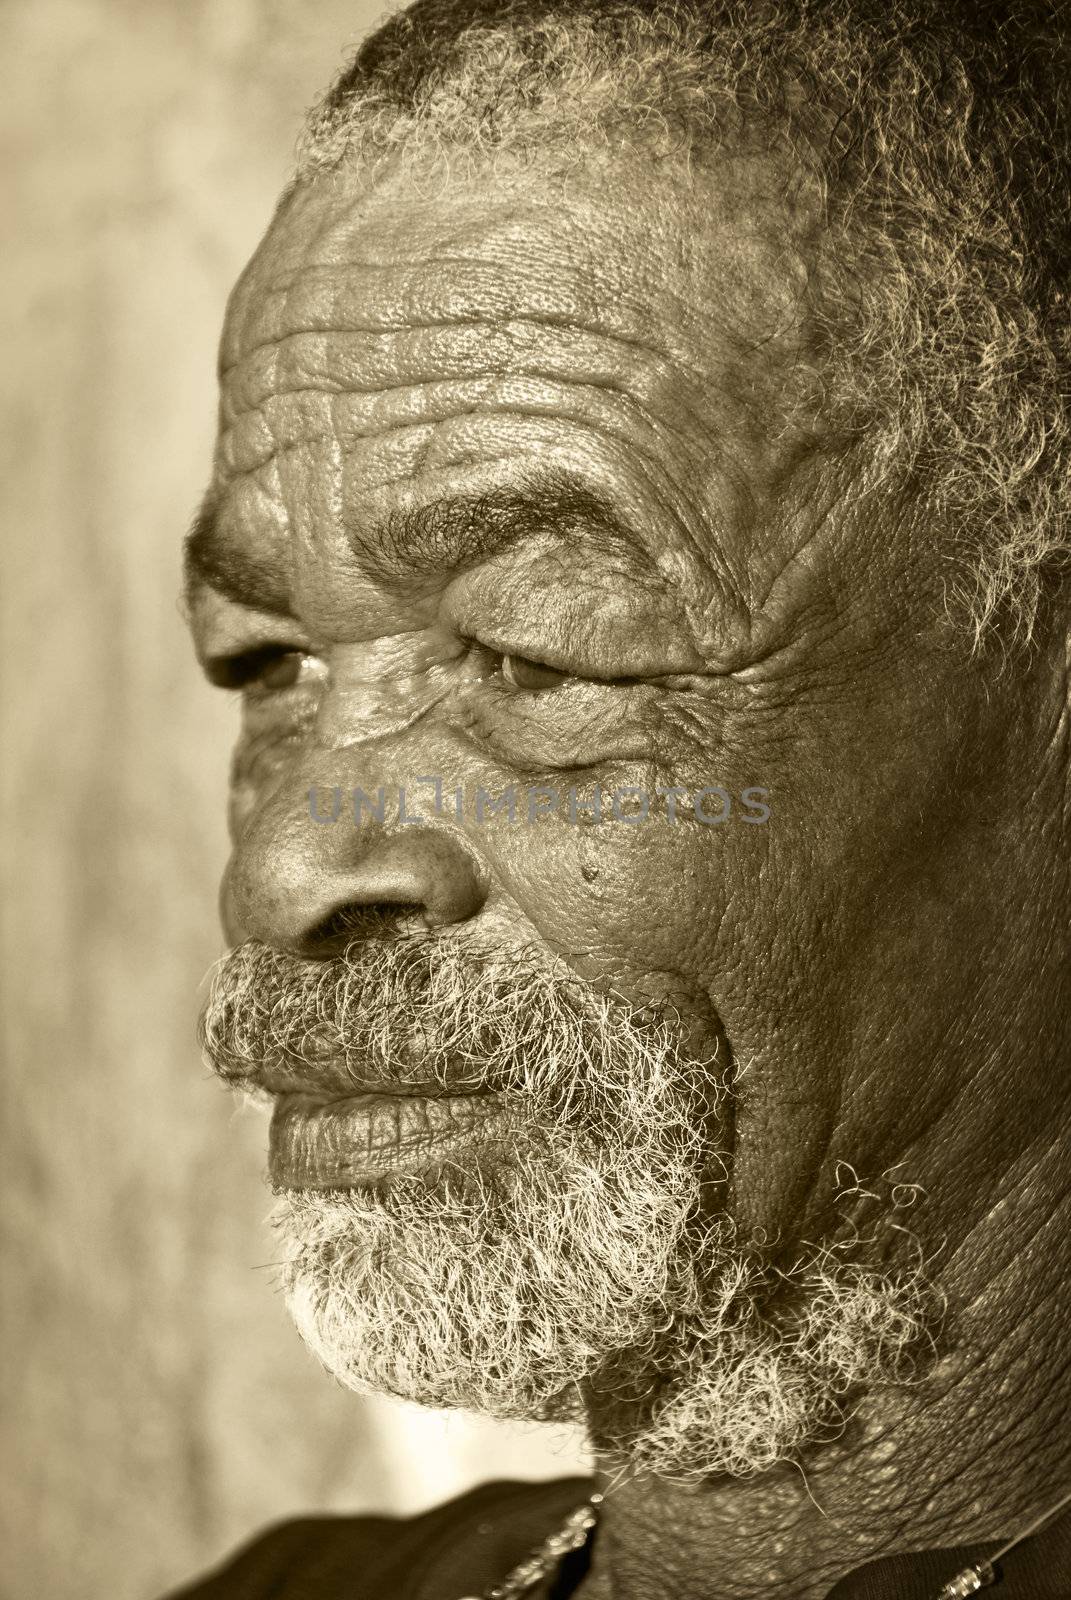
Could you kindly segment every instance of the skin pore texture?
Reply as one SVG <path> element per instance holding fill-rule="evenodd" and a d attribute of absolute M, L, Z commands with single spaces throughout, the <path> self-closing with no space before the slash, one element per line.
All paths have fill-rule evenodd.
<path fill-rule="evenodd" d="M 514 1120 L 376 1185 L 283 1193 L 280 1226 L 295 1252 L 290 1301 L 303 1332 L 337 1370 L 368 1337 L 380 1375 L 433 1401 L 509 1411 L 497 1377 L 435 1388 L 434 1336 L 390 1350 L 390 1321 L 439 1299 L 471 1309 L 539 1197 L 550 1225 L 493 1306 L 550 1305 L 542 1344 L 509 1329 L 514 1365 L 538 1376 L 535 1348 L 562 1353 L 552 1291 L 563 1228 L 592 1249 L 575 1274 L 606 1289 L 574 1373 L 610 1492 L 583 1600 L 820 1598 L 841 1574 L 880 1554 L 1000 1536 L 1059 1493 L 1071 1473 L 1068 1373 L 1069 780 L 1067 598 L 1048 597 L 1028 651 L 973 650 L 945 615 L 942 528 L 854 449 L 825 438 L 809 404 L 805 231 L 760 163 L 729 159 L 687 182 L 606 152 L 563 176 L 524 166 L 455 178 L 326 173 L 290 192 L 232 298 L 223 344 L 221 429 L 214 477 L 192 553 L 191 622 L 210 676 L 245 686 L 222 912 L 234 946 L 205 1021 L 210 1060 L 232 1082 L 273 1090 L 269 1070 L 322 1073 L 335 1060 L 361 1081 L 499 1092 Z M 323 826 L 310 819 L 308 790 L 396 789 L 423 774 L 468 791 L 526 784 L 769 791 L 769 822 L 581 824 L 547 813 L 530 826 L 476 825 L 468 807 L 409 827 L 395 814 Z M 787 1431 L 771 1467 L 752 1443 L 749 1472 L 636 1471 L 660 1456 L 629 1411 L 643 1369 L 650 1390 L 758 1353 L 806 1398 L 809 1443 Z M 427 1266 L 466 1225 L 474 1243 L 444 1288 Z M 813 1350 L 842 1318 L 865 1370 Z M 541 1396 L 528 1388 L 529 1413 L 553 1414 L 561 1377 L 548 1354 Z M 793 1338 L 811 1361 L 809 1390 L 785 1352 Z M 564 677 L 509 673 L 504 660 L 540 662 Z M 328 1322 L 313 1304 L 334 1272 Z M 753 1419 L 759 1379 L 737 1407 Z"/>

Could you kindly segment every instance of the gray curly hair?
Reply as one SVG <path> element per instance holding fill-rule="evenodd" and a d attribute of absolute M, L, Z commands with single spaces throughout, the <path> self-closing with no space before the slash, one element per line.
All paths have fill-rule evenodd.
<path fill-rule="evenodd" d="M 549 159 L 602 144 L 639 143 L 653 160 L 702 165 L 727 145 L 782 153 L 817 222 L 809 308 L 823 382 L 823 417 L 835 436 L 868 442 L 898 481 L 916 485 L 947 540 L 950 601 L 980 641 L 1000 615 L 1019 639 L 1031 637 L 1043 593 L 1062 576 L 1071 553 L 1067 522 L 1069 337 L 1067 287 L 1071 217 L 1071 32 L 1058 0 L 539 0 L 418 0 L 371 35 L 310 117 L 299 156 L 298 183 L 341 163 L 443 157 Z"/>

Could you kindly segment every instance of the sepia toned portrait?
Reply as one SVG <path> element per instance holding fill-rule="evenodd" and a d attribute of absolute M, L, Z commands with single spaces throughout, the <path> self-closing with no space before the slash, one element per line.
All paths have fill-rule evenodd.
<path fill-rule="evenodd" d="M 7 119 L 16 198 L 10 277 L 8 710 L 5 1196 L 7 1508 L 11 1600 L 946 1600 L 991 1589 L 1008 1600 L 1071 1600 L 1071 324 L 1071 13 L 1055 0 L 422 0 L 410 4 L 26 0 L 9 8 L 17 64 Z"/>

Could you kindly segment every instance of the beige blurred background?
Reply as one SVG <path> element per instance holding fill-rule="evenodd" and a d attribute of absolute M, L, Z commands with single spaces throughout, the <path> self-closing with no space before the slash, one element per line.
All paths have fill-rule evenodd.
<path fill-rule="evenodd" d="M 325 1377 L 291 1332 L 272 1284 L 259 1115 L 237 1112 L 199 1064 L 193 1034 L 204 972 L 220 952 L 214 889 L 225 854 L 223 791 L 233 708 L 194 676 L 177 607 L 180 539 L 207 475 L 213 422 L 215 346 L 227 289 L 258 239 L 286 173 L 301 114 L 381 8 L 358 0 L 6 0 L 0 5 L 8 66 L 3 102 L 4 337 L 3 834 L 4 1099 L 0 1171 L 2 1231 L 3 1600 L 152 1600 L 274 1519 L 310 1510 L 415 1510 L 484 1477 L 567 1473 L 579 1462 L 577 1440 L 535 1429 L 519 1432 L 349 1396 Z"/>

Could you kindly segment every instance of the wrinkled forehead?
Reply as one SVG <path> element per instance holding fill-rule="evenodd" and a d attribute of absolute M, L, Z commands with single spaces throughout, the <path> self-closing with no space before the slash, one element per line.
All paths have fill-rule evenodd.
<path fill-rule="evenodd" d="M 608 501 L 660 558 L 676 547 L 706 549 L 712 521 L 730 532 L 719 544 L 727 564 L 747 559 L 730 530 L 745 526 L 796 455 L 808 428 L 787 423 L 802 334 L 806 266 L 793 217 L 769 199 L 774 183 L 756 164 L 727 163 L 723 172 L 691 181 L 616 159 L 553 178 L 518 173 L 435 183 L 396 173 L 370 184 L 349 174 L 322 175 L 289 195 L 231 298 L 221 352 L 221 416 L 212 499 L 219 540 L 251 543 L 327 591 L 327 564 L 352 564 L 354 548 L 369 550 L 365 533 L 443 496 L 496 491 L 532 467 L 562 474 L 592 500 Z M 771 535 L 762 554 L 775 571 L 783 556 Z M 725 580 L 734 591 L 752 585 L 739 574 Z"/>
<path fill-rule="evenodd" d="M 373 183 L 343 174 L 324 176 L 288 196 L 232 296 L 220 352 L 224 392 L 236 414 L 267 381 L 283 382 L 288 369 L 317 376 L 314 351 L 337 360 L 340 379 L 389 384 L 407 363 L 445 379 L 470 373 L 474 351 L 488 364 L 511 353 L 527 324 L 549 344 L 573 334 L 582 359 L 584 339 L 658 358 L 686 376 L 709 377 L 736 364 L 747 368 L 749 386 L 799 339 L 806 268 L 787 209 L 768 198 L 770 177 L 752 162 L 727 162 L 719 176 L 690 181 L 613 162 L 549 180 L 531 174 L 454 179 L 437 184 L 395 173 Z M 510 342 L 490 336 L 511 324 Z"/>

